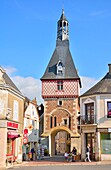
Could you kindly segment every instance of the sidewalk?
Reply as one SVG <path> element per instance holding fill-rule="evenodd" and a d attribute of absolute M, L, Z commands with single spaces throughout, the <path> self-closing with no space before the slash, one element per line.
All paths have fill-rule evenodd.
<path fill-rule="evenodd" d="M 64 158 L 65 157 L 58 157 L 60 158 L 56 157 L 45 157 L 45 158 L 41 160 L 29 161 L 25 161 L 20 164 L 16 164 L 13 166 L 51 166 L 55 165 L 53 166 L 58 165 L 102 165 L 100 164 L 104 165 L 109 164 L 111 165 L 111 161 L 99 161 L 85 162 L 80 161 L 76 162 L 70 162 L 72 161 L 66 162 Z"/>

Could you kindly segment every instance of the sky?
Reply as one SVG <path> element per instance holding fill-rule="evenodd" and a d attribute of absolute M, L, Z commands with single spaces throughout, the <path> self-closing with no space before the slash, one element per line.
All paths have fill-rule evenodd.
<path fill-rule="evenodd" d="M 69 23 L 69 34 L 70 50 L 76 67 L 82 83 L 81 94 L 82 94 L 90 88 L 102 78 L 108 71 L 108 64 L 111 63 L 111 0 L 0 0 L 0 64 L 6 71 L 6 72 L 22 93 L 26 96 L 31 99 L 37 98 L 37 103 L 39 104 L 43 102 L 41 95 L 41 83 L 40 79 L 43 75 L 51 57 L 56 46 L 57 30 L 57 22 L 60 18 L 62 12 L 62 8 L 64 8 L 65 15 Z"/>

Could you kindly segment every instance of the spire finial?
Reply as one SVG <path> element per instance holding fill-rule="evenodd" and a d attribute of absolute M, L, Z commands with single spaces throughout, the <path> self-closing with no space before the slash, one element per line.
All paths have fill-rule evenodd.
<path fill-rule="evenodd" d="M 62 14 L 64 14 L 64 3 L 63 1 L 62 8 Z"/>

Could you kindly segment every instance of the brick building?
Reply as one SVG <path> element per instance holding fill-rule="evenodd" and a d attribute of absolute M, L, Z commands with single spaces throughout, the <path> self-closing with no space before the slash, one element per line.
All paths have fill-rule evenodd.
<path fill-rule="evenodd" d="M 80 151 L 80 135 L 78 134 L 77 123 L 78 105 L 78 101 L 79 93 L 81 85 L 81 82 L 72 58 L 69 47 L 69 23 L 66 18 L 64 14 L 64 10 L 62 10 L 62 14 L 57 24 L 57 34 L 56 47 L 47 67 L 45 72 L 41 79 L 42 83 L 42 96 L 44 100 L 44 133 L 41 135 L 49 138 L 49 151 L 50 155 L 52 155 L 56 154 L 57 149 L 58 145 L 57 141 L 63 141 L 65 142 L 64 147 L 64 152 L 66 149 L 71 152 L 72 146 L 76 146 L 79 153 Z M 66 135 L 62 135 L 66 138 L 59 140 L 57 136 L 61 136 L 57 134 L 63 131 L 67 134 Z"/>

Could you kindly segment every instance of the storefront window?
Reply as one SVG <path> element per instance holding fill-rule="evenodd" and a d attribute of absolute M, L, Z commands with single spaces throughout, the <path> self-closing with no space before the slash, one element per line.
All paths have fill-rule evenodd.
<path fill-rule="evenodd" d="M 104 154 L 111 154 L 111 134 L 109 133 L 102 133 L 101 136 L 101 153 Z"/>
<path fill-rule="evenodd" d="M 12 153 L 12 140 L 11 139 L 7 139 L 7 155 L 11 155 Z"/>

